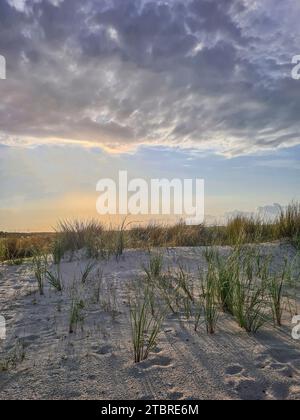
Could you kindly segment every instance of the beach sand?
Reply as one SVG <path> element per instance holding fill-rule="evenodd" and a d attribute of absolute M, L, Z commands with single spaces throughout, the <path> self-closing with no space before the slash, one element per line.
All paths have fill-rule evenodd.
<path fill-rule="evenodd" d="M 88 261 L 79 254 L 74 261 L 64 260 L 60 268 L 65 290 L 61 293 L 46 287 L 44 296 L 39 295 L 29 262 L 19 266 L 0 266 L 0 312 L 7 320 L 7 339 L 0 342 L 0 364 L 10 359 L 10 367 L 0 373 L 0 399 L 118 399 L 122 400 L 133 399 L 259 399 L 300 399 L 300 342 L 292 339 L 292 315 L 286 311 L 282 328 L 267 324 L 257 335 L 250 335 L 243 331 L 231 317 L 221 314 L 215 335 L 208 335 L 203 325 L 196 334 L 193 322 L 169 313 L 164 323 L 155 349 L 150 355 L 149 359 L 138 364 L 133 363 L 128 300 L 128 285 L 143 274 L 142 265 L 147 263 L 149 257 L 147 252 L 139 250 L 127 250 L 120 260 L 99 261 L 85 285 L 80 287 L 80 296 L 85 302 L 84 321 L 75 334 L 69 334 L 70 298 Z M 178 248 L 164 251 L 165 270 L 180 264 L 196 277 L 199 268 L 205 268 L 204 248 Z M 294 258 L 295 250 L 288 244 L 273 243 L 260 246 L 261 251 L 274 256 L 274 271 L 282 265 L 285 257 Z M 101 305 L 97 303 L 96 294 L 101 269 L 103 273 L 103 282 L 101 290 Z M 218 247 L 223 254 L 230 252 L 228 247 Z"/>

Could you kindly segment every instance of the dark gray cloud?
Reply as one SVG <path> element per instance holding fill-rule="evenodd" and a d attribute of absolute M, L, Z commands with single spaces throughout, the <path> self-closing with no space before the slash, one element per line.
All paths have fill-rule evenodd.
<path fill-rule="evenodd" d="M 291 79 L 291 58 L 299 52 L 300 28 L 298 24 L 300 6 L 297 0 L 255 2 L 248 0 L 168 0 L 85 0 L 3 0 L 0 5 L 0 54 L 6 56 L 8 81 L 0 81 L 1 102 L 0 109 L 0 142 L 5 143 L 41 143 L 56 140 L 86 141 L 110 148 L 125 149 L 142 144 L 155 144 L 212 149 L 219 153 L 230 155 L 244 154 L 299 144 L 300 82 Z"/>
<path fill-rule="evenodd" d="M 272 204 L 274 205 L 267 205 L 258 207 L 255 211 L 256 212 L 248 212 L 236 210 L 231 212 L 228 212 L 224 214 L 224 222 L 229 222 L 227 221 L 231 220 L 236 217 L 243 217 L 252 218 L 256 219 L 257 218 L 263 221 L 268 222 L 273 222 L 277 220 L 280 215 L 282 211 L 286 209 L 286 206 L 282 206 L 277 203 Z"/>

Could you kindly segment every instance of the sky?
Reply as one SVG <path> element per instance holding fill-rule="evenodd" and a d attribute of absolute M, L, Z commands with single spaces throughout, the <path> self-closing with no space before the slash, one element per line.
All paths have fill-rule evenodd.
<path fill-rule="evenodd" d="M 0 80 L 0 230 L 19 231 L 51 230 L 59 218 L 96 218 L 97 180 L 116 176 L 119 170 L 128 170 L 130 177 L 201 178 L 205 180 L 206 219 L 221 218 L 235 211 L 253 212 L 257 209 L 270 209 L 299 199 L 300 151 L 300 81 L 292 78 L 292 58 L 300 53 L 300 4 L 298 0 L 81 0 L 0 0 L 0 55 L 6 58 L 6 80 Z"/>

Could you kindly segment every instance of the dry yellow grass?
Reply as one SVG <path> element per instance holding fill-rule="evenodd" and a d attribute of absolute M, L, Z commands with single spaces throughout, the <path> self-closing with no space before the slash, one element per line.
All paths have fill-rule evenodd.
<path fill-rule="evenodd" d="M 293 202 L 283 211 L 274 223 L 267 223 L 258 218 L 249 218 L 238 216 L 230 220 L 226 226 L 189 226 L 182 222 L 172 225 L 150 224 L 146 226 L 126 227 L 125 223 L 118 229 L 106 229 L 99 220 L 79 221 L 60 221 L 56 233 L 32 234 L 0 234 L 0 261 L 17 261 L 34 256 L 35 254 L 44 252 L 53 253 L 55 259 L 59 258 L 67 252 L 74 252 L 80 249 L 86 248 L 89 257 L 108 257 L 114 254 L 118 259 L 125 248 L 137 248 L 148 249 L 154 247 L 186 247 L 220 245 L 234 245 L 238 244 L 267 242 L 284 239 L 289 239 L 298 249 L 300 245 L 300 203 Z"/>

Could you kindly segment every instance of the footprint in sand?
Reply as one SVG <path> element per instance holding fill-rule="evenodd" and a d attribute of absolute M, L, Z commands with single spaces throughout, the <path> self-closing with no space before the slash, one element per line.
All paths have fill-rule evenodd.
<path fill-rule="evenodd" d="M 161 356 L 156 356 L 155 358 L 146 360 L 140 364 L 140 367 L 145 369 L 161 367 L 162 368 L 166 368 L 171 366 L 172 361 L 169 357 Z"/>
<path fill-rule="evenodd" d="M 158 356 L 152 360 L 153 365 L 157 366 L 166 367 L 170 366 L 172 361 L 171 360 L 169 357 L 162 356 Z"/>
<path fill-rule="evenodd" d="M 243 368 L 243 367 L 239 365 L 235 365 L 233 366 L 229 366 L 226 370 L 226 372 L 225 370 L 226 375 L 232 376 L 237 375 L 242 373 L 244 369 Z"/>
<path fill-rule="evenodd" d="M 295 351 L 296 352 L 288 352 L 284 349 L 273 349 L 271 350 L 270 351 L 270 356 L 272 359 L 273 360 L 279 363 L 285 364 L 288 363 L 295 361 L 299 361 L 299 353 Z"/>
<path fill-rule="evenodd" d="M 265 385 L 254 380 L 250 379 L 243 379 L 238 382 L 234 388 L 238 395 L 242 400 L 264 400 L 266 397 L 266 389 Z"/>
<path fill-rule="evenodd" d="M 281 376 L 289 378 L 293 378 L 294 376 L 294 369 L 290 366 L 285 364 L 277 363 L 271 363 L 269 366 L 269 368 L 275 371 L 281 375 Z"/>
<path fill-rule="evenodd" d="M 180 392 L 174 391 L 175 392 L 168 393 L 167 398 L 170 400 L 180 400 L 184 399 L 184 394 Z"/>
<path fill-rule="evenodd" d="M 269 398 L 276 400 L 284 400 L 288 398 L 289 396 L 289 391 L 290 387 L 287 384 L 278 382 L 273 384 L 267 394 Z"/>
<path fill-rule="evenodd" d="M 112 347 L 109 345 L 105 345 L 101 347 L 99 347 L 101 348 L 97 350 L 96 353 L 100 355 L 104 355 L 108 354 L 112 352 Z"/>
<path fill-rule="evenodd" d="M 163 350 L 159 347 L 156 347 L 153 351 L 154 354 L 160 354 L 162 351 Z"/>
<path fill-rule="evenodd" d="M 29 347 L 34 344 L 35 344 L 35 342 L 39 340 L 40 337 L 36 335 L 28 335 L 20 338 L 20 342 L 22 345 L 24 349 Z"/>
<path fill-rule="evenodd" d="M 140 395 L 138 398 L 143 401 L 148 401 L 154 398 L 153 397 L 152 395 Z"/>
<path fill-rule="evenodd" d="M 297 369 L 295 368 L 293 360 L 292 359 L 291 363 L 278 361 L 283 359 L 283 357 L 280 357 L 276 359 L 273 358 L 268 355 L 263 354 L 259 356 L 258 356 L 256 360 L 256 366 L 257 368 L 262 370 L 267 369 L 276 373 L 282 376 L 283 377 L 289 378 L 293 378 L 295 376 L 296 372 Z"/>
<path fill-rule="evenodd" d="M 225 373 L 227 376 L 226 382 L 228 386 L 235 392 L 240 399 L 245 400 L 263 400 L 266 398 L 267 388 L 266 384 L 258 381 L 251 377 L 247 371 L 243 366 L 237 364 L 226 367 Z"/>

